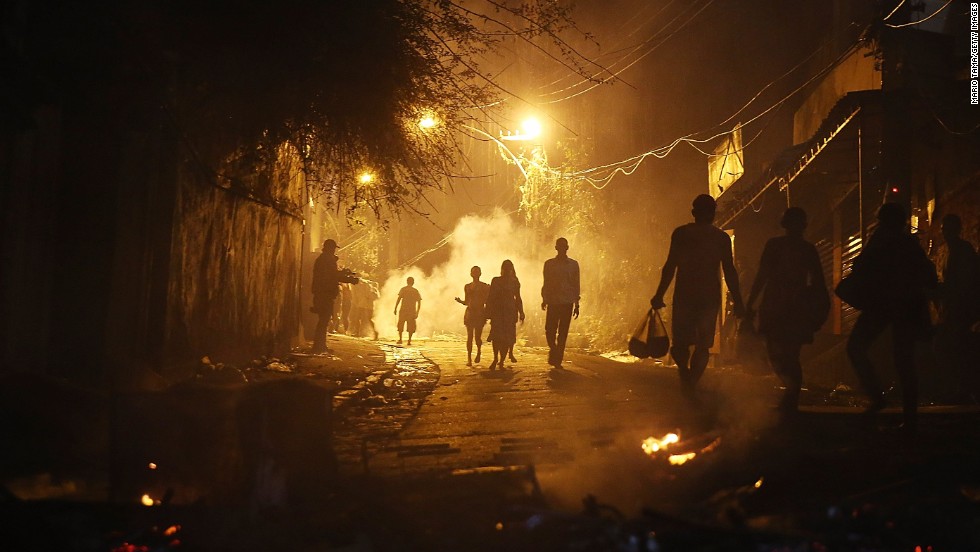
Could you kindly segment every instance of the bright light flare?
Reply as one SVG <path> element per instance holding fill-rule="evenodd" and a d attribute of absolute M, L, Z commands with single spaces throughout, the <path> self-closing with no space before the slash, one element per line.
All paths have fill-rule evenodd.
<path fill-rule="evenodd" d="M 536 139 L 541 135 L 543 127 L 537 119 L 532 117 L 524 120 L 520 125 L 519 130 L 515 133 L 503 135 L 499 136 L 501 140 L 512 141 L 528 141 Z"/>
<path fill-rule="evenodd" d="M 542 133 L 542 125 L 538 120 L 532 117 L 523 121 L 521 125 L 521 133 L 528 139 L 536 138 Z"/>
<path fill-rule="evenodd" d="M 641 447 L 647 455 L 653 455 L 662 450 L 666 450 L 669 445 L 679 442 L 679 436 L 675 433 L 668 433 L 663 438 L 649 437 L 641 443 Z"/>
<path fill-rule="evenodd" d="M 432 129 L 438 125 L 438 122 L 436 118 L 432 116 L 425 116 L 419 120 L 418 125 L 421 129 L 426 130 Z"/>
<path fill-rule="evenodd" d="M 361 184 L 368 184 L 372 183 L 375 179 L 375 174 L 366 171 L 361 174 L 358 179 Z"/>
<path fill-rule="evenodd" d="M 678 454 L 670 455 L 668 458 L 669 464 L 677 466 L 682 465 L 688 461 L 696 457 L 697 453 L 693 452 L 682 454 Z"/>

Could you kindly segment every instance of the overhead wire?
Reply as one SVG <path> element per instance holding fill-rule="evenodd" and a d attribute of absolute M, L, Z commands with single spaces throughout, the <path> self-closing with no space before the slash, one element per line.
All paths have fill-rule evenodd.
<path fill-rule="evenodd" d="M 953 0 L 948 0 L 945 4 L 927 17 L 913 22 L 906 23 L 895 25 L 886 23 L 885 26 L 892 28 L 902 28 L 917 25 L 925 22 L 931 19 L 943 11 L 951 4 Z"/>
<path fill-rule="evenodd" d="M 637 44 L 622 49 L 619 51 L 628 51 L 608 65 L 610 69 L 615 68 L 658 38 L 676 21 L 691 10 L 697 3 L 687 4 L 683 10 L 666 23 L 650 37 Z M 606 83 L 608 79 L 597 83 L 583 79 L 565 87 L 549 92 L 545 92 L 538 95 L 540 97 L 554 96 L 586 84 L 593 85 L 580 93 L 587 92 Z M 638 58 L 631 61 L 624 67 L 615 72 L 617 76 L 631 67 L 649 52 L 645 52 Z M 676 33 L 676 31 L 654 46 L 651 50 L 655 49 Z M 573 95 L 568 97 L 550 101 L 544 103 L 556 103 L 575 96 Z"/>
<path fill-rule="evenodd" d="M 901 0 L 895 8 L 888 14 L 883 18 L 883 21 L 887 21 L 889 19 L 905 4 L 906 0 Z"/>
<path fill-rule="evenodd" d="M 709 131 L 725 123 L 721 123 L 706 130 L 693 133 L 677 138 L 668 145 L 657 148 L 618 162 L 602 165 L 567 174 L 568 176 L 577 177 L 588 182 L 598 189 L 604 188 L 618 174 L 631 175 L 643 161 L 652 156 L 661 159 L 665 157 L 680 143 L 698 144 L 705 143 L 730 133 L 729 129 L 705 138 L 693 138 L 698 134 Z M 819 71 L 813 76 L 781 99 L 763 111 L 737 126 L 742 129 L 783 104 L 815 80 L 822 77 L 856 49 L 857 43 L 846 50 L 831 63 Z M 611 168 L 609 174 L 596 178 L 587 175 Z M 725 122 L 730 121 L 755 100 L 753 99 Z M 773 84 L 769 83 L 764 89 Z"/>
<path fill-rule="evenodd" d="M 614 46 L 617 46 L 654 20 L 665 10 L 675 2 L 675 0 L 670 0 L 667 4 L 635 28 L 635 29 L 621 37 L 618 41 L 614 42 Z M 616 54 L 628 50 L 630 51 L 625 54 L 608 66 L 609 70 L 617 65 L 624 59 L 637 50 L 642 44 L 626 47 L 603 54 L 597 55 L 595 59 Z M 577 75 L 574 73 L 566 73 L 566 74 L 551 82 L 538 87 L 538 91 L 557 84 L 569 78 L 573 78 Z M 650 7 L 653 3 L 646 3 L 642 9 L 631 17 L 619 27 L 623 28 L 636 18 L 645 10 Z M 573 87 L 587 81 L 581 80 L 570 87 Z M 647 39 L 643 44 L 648 42 L 651 39 Z M 558 93 L 559 91 L 551 93 Z"/>
<path fill-rule="evenodd" d="M 695 14 L 685 21 L 675 30 L 651 47 L 638 57 L 622 68 L 613 73 L 613 76 L 617 77 L 621 74 L 641 61 L 682 30 L 693 21 L 705 10 L 713 4 L 715 0 L 708 0 Z M 598 87 L 607 83 L 612 78 L 607 78 L 593 84 L 587 88 L 564 97 L 540 102 L 543 104 L 553 104 L 568 100 L 582 95 L 593 90 Z M 541 95 L 546 96 L 557 94 L 585 83 L 585 81 L 581 81 L 577 84 L 555 92 Z M 629 55 L 643 47 L 642 44 L 628 54 Z M 660 35 L 653 36 L 650 40 Z"/>

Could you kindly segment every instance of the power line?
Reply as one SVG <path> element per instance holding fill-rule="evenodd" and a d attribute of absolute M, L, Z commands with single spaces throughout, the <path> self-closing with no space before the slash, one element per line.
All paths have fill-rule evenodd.
<path fill-rule="evenodd" d="M 610 69 L 614 68 L 634 53 L 642 48 L 657 38 L 673 23 L 685 13 L 693 6 L 689 6 L 665 24 L 649 38 L 635 45 L 621 49 L 620 51 L 630 50 L 621 56 L 607 67 Z M 540 96 L 556 95 L 586 83 L 593 82 L 585 79 L 583 79 L 564 88 L 548 92 L 541 93 Z M 671 1 L 643 23 L 634 31 L 626 36 L 630 36 L 655 19 L 666 9 L 673 4 L 674 0 Z M 575 77 L 574 73 L 565 76 L 547 85 L 540 87 L 543 88 L 556 84 L 570 76 Z M 625 41 L 625 37 L 619 41 L 620 42 Z"/>
<path fill-rule="evenodd" d="M 730 133 L 729 129 L 702 139 L 692 138 L 698 134 L 720 126 L 716 125 L 704 131 L 689 134 L 674 140 L 670 144 L 621 161 L 587 169 L 568 174 L 586 180 L 598 189 L 602 189 L 618 174 L 631 175 L 645 159 L 651 156 L 661 159 L 665 157 L 679 144 L 685 142 L 690 144 L 699 143 L 705 143 Z M 783 104 L 815 80 L 825 75 L 857 48 L 857 43 L 840 55 L 830 64 L 819 71 L 812 77 L 771 106 L 745 122 L 740 124 L 738 128 L 743 128 L 752 123 Z M 598 178 L 591 177 L 587 175 L 606 169 L 611 169 L 610 173 Z M 726 122 L 745 109 L 751 102 L 730 117 Z M 773 84 L 769 83 L 764 89 Z"/>
<path fill-rule="evenodd" d="M 614 42 L 610 48 L 615 48 L 634 35 L 656 18 L 666 9 L 673 4 L 675 0 L 670 0 L 667 4 L 663 6 L 655 13 L 637 26 L 630 32 L 620 35 L 620 38 Z M 648 2 L 619 27 L 614 33 L 617 34 L 652 6 L 653 2 Z M 539 86 L 536 90 L 543 90 L 560 83 L 566 80 L 578 76 L 574 73 L 565 73 L 565 74 L 544 85 Z M 636 45 L 617 49 L 612 49 L 608 52 L 597 54 L 594 59 L 598 59 L 615 55 L 628 50 L 635 51 Z M 629 54 L 625 54 L 607 67 L 611 69 Z M 581 81 L 571 86 L 575 86 L 585 81 Z"/>
<path fill-rule="evenodd" d="M 901 28 L 920 24 L 925 22 L 931 19 L 947 8 L 952 2 L 952 0 L 948 0 L 945 4 L 926 18 L 913 22 L 906 23 L 895 25 L 886 23 L 886 26 L 892 28 Z"/>
<path fill-rule="evenodd" d="M 683 23 L 676 30 L 672 32 L 633 61 L 621 69 L 612 74 L 616 77 L 644 59 L 663 44 L 682 30 L 702 13 L 706 9 L 714 3 L 714 0 L 708 0 L 696 13 Z M 609 77 L 585 89 L 562 98 L 541 102 L 544 104 L 550 104 L 557 103 L 571 99 L 591 91 L 599 86 L 608 82 L 613 78 Z M 636 49 L 643 47 L 639 46 Z"/>
<path fill-rule="evenodd" d="M 888 14 L 883 18 L 883 21 L 887 21 L 890 18 L 905 4 L 906 0 L 901 0 L 897 6 Z"/>

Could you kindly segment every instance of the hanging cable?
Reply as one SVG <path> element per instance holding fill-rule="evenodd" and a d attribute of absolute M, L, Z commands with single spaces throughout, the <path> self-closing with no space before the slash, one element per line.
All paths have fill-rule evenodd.
<path fill-rule="evenodd" d="M 678 14 L 664 25 L 650 37 L 636 45 L 626 48 L 629 51 L 621 56 L 608 66 L 609 69 L 613 69 L 636 52 L 649 44 L 659 37 L 672 24 L 690 10 L 692 6 L 697 4 L 690 4 Z M 593 81 L 582 79 L 564 88 L 539 94 L 541 97 L 557 95 L 583 84 L 595 84 Z M 670 3 L 655 14 L 649 21 L 651 21 L 673 2 L 673 0 Z M 618 75 L 631 66 L 635 61 L 613 74 Z"/>
<path fill-rule="evenodd" d="M 883 18 L 883 21 L 887 21 L 890 18 L 905 4 L 906 0 L 901 0 L 897 6 L 888 14 Z"/>
<path fill-rule="evenodd" d="M 702 13 L 706 9 L 714 3 L 714 0 L 710 0 L 690 18 L 686 21 L 676 30 L 645 52 L 635 60 L 613 74 L 616 77 L 644 59 L 663 44 L 682 30 Z M 583 90 L 562 98 L 541 102 L 544 104 L 552 104 L 557 103 L 571 99 L 591 91 L 600 86 L 607 83 L 612 78 L 610 77 L 594 84 Z"/>
<path fill-rule="evenodd" d="M 577 177 L 588 181 L 598 189 L 604 188 L 616 174 L 631 175 L 645 159 L 651 156 L 662 159 L 672 151 L 679 143 L 686 142 L 690 144 L 697 143 L 705 143 L 729 133 L 729 129 L 706 138 L 699 139 L 693 137 L 700 133 L 692 133 L 676 139 L 668 145 L 621 161 L 587 169 L 568 174 L 568 176 Z M 745 122 L 740 124 L 738 128 L 743 128 L 752 123 L 783 104 L 815 80 L 825 75 L 857 48 L 857 43 L 839 56 L 830 64 L 819 71 L 812 77 L 771 106 Z M 611 169 L 610 173 L 602 177 L 596 178 L 587 175 L 600 171 Z M 717 128 L 717 125 L 709 128 Z"/>
<path fill-rule="evenodd" d="M 948 0 L 945 4 L 930 15 L 923 19 L 913 22 L 906 23 L 895 25 L 886 23 L 886 26 L 892 28 L 901 28 L 920 24 L 925 22 L 931 19 L 947 8 L 952 2 L 952 0 Z"/>
<path fill-rule="evenodd" d="M 615 55 L 628 50 L 632 52 L 636 50 L 636 45 L 613 50 L 644 27 L 657 18 L 657 16 L 677 0 L 670 0 L 667 4 L 661 7 L 658 11 L 641 23 L 633 30 L 624 34 L 610 46 L 611 51 L 601 54 L 596 55 L 593 59 L 598 60 L 601 58 Z M 574 78 L 579 75 L 573 73 L 567 73 L 546 84 L 537 87 L 537 90 L 543 90 L 560 83 L 570 78 Z M 633 15 L 617 29 L 614 34 L 619 34 L 619 30 L 623 29 L 650 7 L 653 3 L 647 3 L 638 11 Z M 607 67 L 608 69 L 612 69 L 630 54 L 626 53 Z M 582 83 L 580 82 L 571 86 L 575 86 Z"/>

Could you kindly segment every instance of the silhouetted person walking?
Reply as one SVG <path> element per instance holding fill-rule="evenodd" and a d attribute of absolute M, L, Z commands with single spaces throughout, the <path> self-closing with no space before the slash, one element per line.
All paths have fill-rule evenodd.
<path fill-rule="evenodd" d="M 489 293 L 490 285 L 480 280 L 482 272 L 479 266 L 473 266 L 470 271 L 472 281 L 464 286 L 464 299 L 455 296 L 456 301 L 466 306 L 464 314 L 464 324 L 467 330 L 467 347 L 468 359 L 467 366 L 472 366 L 473 362 L 472 351 L 475 340 L 477 350 L 475 362 L 479 363 L 481 358 L 482 338 L 482 333 L 487 320 L 486 304 Z"/>
<path fill-rule="evenodd" d="M 556 368 L 561 368 L 571 318 L 579 316 L 580 286 L 580 273 L 578 263 L 566 255 L 569 248 L 567 240 L 561 237 L 556 240 L 555 248 L 558 255 L 544 262 L 542 294 L 542 309 L 546 311 L 545 331 L 549 350 L 549 364 Z"/>
<path fill-rule="evenodd" d="M 961 237 L 962 221 L 958 215 L 948 214 L 942 218 L 942 232 L 945 242 L 939 256 L 939 274 L 941 282 L 937 299 L 939 310 L 940 323 L 934 340 L 934 350 L 941 367 L 954 376 L 955 391 L 959 398 L 967 398 L 971 393 L 975 393 L 979 374 L 974 368 L 978 352 L 977 339 L 971 329 L 980 316 L 980 261 L 972 245 Z"/>
<path fill-rule="evenodd" d="M 341 283 L 341 293 L 340 291 L 341 304 L 339 320 L 337 326 L 337 330 L 340 331 L 341 324 L 343 327 L 343 331 L 348 334 L 351 334 L 351 317 L 353 294 L 353 286 L 348 283 Z"/>
<path fill-rule="evenodd" d="M 397 327 L 399 336 L 398 344 L 402 344 L 402 335 L 407 325 L 408 336 L 407 345 L 411 345 L 413 335 L 417 328 L 417 318 L 420 311 L 422 298 L 418 290 L 414 288 L 414 277 L 408 277 L 406 281 L 407 285 L 402 288 L 399 292 L 394 309 L 395 313 L 398 317 Z M 401 304 L 401 308 L 399 311 L 399 304 Z"/>
<path fill-rule="evenodd" d="M 733 299 L 736 316 L 741 317 L 744 312 L 737 273 L 733 261 L 731 240 L 727 234 L 713 225 L 716 207 L 715 199 L 702 193 L 693 200 L 691 213 L 696 221 L 674 229 L 672 234 L 668 255 L 662 270 L 661 280 L 651 303 L 654 310 L 665 307 L 663 297 L 676 272 L 677 281 L 674 292 L 672 319 L 672 340 L 671 354 L 678 366 L 682 390 L 688 395 L 692 394 L 708 363 L 710 348 L 713 344 L 716 322 L 721 302 L 720 266 Z M 693 356 L 689 349 L 694 346 Z"/>
<path fill-rule="evenodd" d="M 511 260 L 504 260 L 501 267 L 501 275 L 492 279 L 486 304 L 487 313 L 490 317 L 491 325 L 491 331 L 488 340 L 492 342 L 494 358 L 489 367 L 492 371 L 499 364 L 503 370 L 507 354 L 516 342 L 516 326 L 518 319 L 522 322 L 526 319 L 520 294 L 520 283 L 513 264 Z"/>
<path fill-rule="evenodd" d="M 940 266 L 941 284 L 939 290 L 941 321 L 959 332 L 968 331 L 978 317 L 978 297 L 980 297 L 977 287 L 980 282 L 980 267 L 976 251 L 970 243 L 961 237 L 962 221 L 957 214 L 946 214 L 942 220 L 942 232 L 945 242 L 944 254 Z"/>
<path fill-rule="evenodd" d="M 354 335 L 360 337 L 365 325 L 369 325 L 373 335 L 373 339 L 377 340 L 378 334 L 373 318 L 374 303 L 379 297 L 379 293 L 376 285 L 373 281 L 362 279 L 361 284 L 354 288 L 352 301 L 353 303 L 352 319 Z"/>
<path fill-rule="evenodd" d="M 313 305 L 310 310 L 318 315 L 318 322 L 314 331 L 313 352 L 318 353 L 326 352 L 326 336 L 328 327 L 334 315 L 334 304 L 340 292 L 340 283 L 357 283 L 358 279 L 348 271 L 342 271 L 338 269 L 337 244 L 333 239 L 328 239 L 323 243 L 321 255 L 314 261 L 312 290 L 313 296 Z"/>
<path fill-rule="evenodd" d="M 908 231 L 908 217 L 903 207 L 896 203 L 886 203 L 879 208 L 877 216 L 878 226 L 853 264 L 852 276 L 860 280 L 865 309 L 861 311 L 847 343 L 847 353 L 864 390 L 870 399 L 869 413 L 877 412 L 885 406 L 882 389 L 868 353 L 873 342 L 889 325 L 892 330 L 894 364 L 902 385 L 905 431 L 915 432 L 917 420 L 917 379 L 914 363 L 914 341 L 924 336 L 929 325 L 928 307 L 926 290 L 937 286 L 936 270 L 916 240 Z"/>
<path fill-rule="evenodd" d="M 750 314 L 759 294 L 764 291 L 759 313 L 759 332 L 766 336 L 766 345 L 771 365 L 784 384 L 786 389 L 780 405 L 780 411 L 787 414 L 797 411 L 802 382 L 800 355 L 802 344 L 813 342 L 813 334 L 818 328 L 813 318 L 808 296 L 809 286 L 829 302 L 822 266 L 816 248 L 802 237 L 807 224 L 807 215 L 801 208 L 791 207 L 784 212 L 781 223 L 787 235 L 770 239 L 765 245 L 758 271 L 747 302 Z"/>

